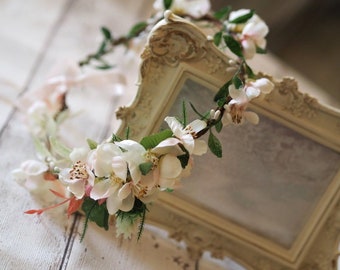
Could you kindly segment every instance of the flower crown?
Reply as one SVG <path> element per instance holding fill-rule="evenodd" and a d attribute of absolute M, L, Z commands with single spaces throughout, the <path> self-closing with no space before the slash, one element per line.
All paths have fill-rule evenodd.
<path fill-rule="evenodd" d="M 181 119 L 167 115 L 165 121 L 169 128 L 155 134 L 145 137 L 139 142 L 130 139 L 128 129 L 125 138 L 120 138 L 114 134 L 105 141 L 98 143 L 92 140 L 87 140 L 88 146 L 70 149 L 59 135 L 61 125 L 70 115 L 67 99 L 69 89 L 78 85 L 100 80 L 107 73 L 99 73 L 87 76 L 55 77 L 46 82 L 39 93 L 39 98 L 30 103 L 27 113 L 29 129 L 33 136 L 39 160 L 27 160 L 17 169 L 13 171 L 14 178 L 29 189 L 33 191 L 51 192 L 63 201 L 46 208 L 26 211 L 25 214 L 38 214 L 64 204 L 68 204 L 67 216 L 79 211 L 85 214 L 86 220 L 82 237 L 84 237 L 87 223 L 91 221 L 107 230 L 111 216 L 115 219 L 117 236 L 122 235 L 127 238 L 137 231 L 137 238 L 141 235 L 149 203 L 153 202 L 161 191 L 171 192 L 179 186 L 181 179 L 189 176 L 193 165 L 193 155 L 204 155 L 208 149 L 218 157 L 222 156 L 221 144 L 213 131 L 220 132 L 224 127 L 232 124 L 239 125 L 247 121 L 255 125 L 260 121 L 257 114 L 247 110 L 248 102 L 262 94 L 269 94 L 274 86 L 272 82 L 255 74 L 247 63 L 257 53 L 265 53 L 268 28 L 264 21 L 252 10 L 243 9 L 232 12 L 230 6 L 211 13 L 209 0 L 155 0 L 154 7 L 156 11 L 147 21 L 134 25 L 127 35 L 115 38 L 108 28 L 102 27 L 103 40 L 96 52 L 89 55 L 79 63 L 79 67 L 94 66 L 98 69 L 109 69 L 113 67 L 105 60 L 105 56 L 111 53 L 119 46 L 125 46 L 129 49 L 144 36 L 151 31 L 153 26 L 169 14 L 164 10 L 169 10 L 195 23 L 204 22 L 216 29 L 213 39 L 214 44 L 227 54 L 232 54 L 234 60 L 229 60 L 234 73 L 232 79 L 225 82 L 215 96 L 216 107 L 203 114 L 192 107 L 199 117 L 188 124 L 185 105 Z M 114 75 L 117 85 L 125 79 L 119 75 Z M 209 133 L 207 143 L 200 138 Z"/>

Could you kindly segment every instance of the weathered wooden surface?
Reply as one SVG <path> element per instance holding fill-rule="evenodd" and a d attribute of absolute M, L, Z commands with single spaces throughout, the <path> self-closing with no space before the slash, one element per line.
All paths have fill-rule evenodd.
<path fill-rule="evenodd" d="M 132 24 L 144 18 L 150 9 L 151 1 L 108 1 L 75 1 L 69 0 L 55 1 L 32 0 L 28 1 L 11 0 L 0 3 L 0 120 L 0 191 L 0 269 L 207 269 L 223 269 L 230 263 L 222 261 L 216 261 L 205 258 L 199 262 L 191 260 L 183 245 L 167 239 L 164 232 L 146 228 L 143 238 L 137 244 L 135 240 L 125 241 L 115 238 L 114 230 L 104 231 L 91 224 L 84 241 L 80 243 L 80 236 L 83 226 L 83 218 L 78 215 L 66 219 L 62 208 L 47 212 L 40 216 L 29 216 L 24 214 L 25 210 L 41 208 L 52 203 L 31 194 L 13 180 L 10 172 L 19 166 L 23 160 L 35 158 L 33 144 L 25 125 L 22 121 L 22 114 L 13 105 L 19 95 L 28 94 L 42 84 L 53 67 L 59 60 L 77 61 L 96 49 L 101 37 L 99 27 L 103 25 L 108 26 L 117 34 L 126 33 Z M 137 79 L 137 69 L 130 74 L 129 91 L 112 103 L 116 107 L 130 102 L 135 93 L 135 83 Z M 109 103 L 103 119 L 108 119 L 112 110 Z M 94 137 L 102 136 L 101 131 L 92 131 L 88 128 Z M 124 56 L 118 54 L 117 61 Z M 101 129 L 105 128 L 100 121 Z"/>

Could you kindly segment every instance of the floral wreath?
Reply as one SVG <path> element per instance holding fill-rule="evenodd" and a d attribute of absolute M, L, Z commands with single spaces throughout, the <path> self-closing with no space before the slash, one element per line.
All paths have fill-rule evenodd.
<path fill-rule="evenodd" d="M 187 124 L 185 105 L 183 108 L 183 115 L 181 120 L 175 117 L 168 116 L 164 119 L 169 128 L 155 134 L 145 137 L 139 142 L 129 139 L 128 130 L 125 138 L 119 138 L 114 134 L 108 139 L 100 143 L 87 139 L 88 147 L 70 149 L 58 136 L 61 123 L 70 116 L 67 100 L 69 89 L 80 83 L 89 82 L 100 78 L 100 74 L 72 78 L 56 77 L 49 80 L 41 89 L 39 99 L 31 103 L 27 112 L 29 129 L 32 133 L 39 160 L 28 160 L 23 162 L 20 167 L 11 173 L 15 179 L 30 190 L 38 190 L 44 193 L 51 191 L 54 195 L 63 199 L 61 202 L 42 209 L 25 211 L 26 214 L 39 214 L 64 204 L 68 204 L 67 216 L 81 210 L 85 216 L 85 225 L 81 239 L 83 239 L 89 220 L 108 230 L 110 217 L 114 217 L 117 236 L 121 235 L 129 239 L 133 233 L 137 232 L 137 239 L 141 236 L 149 203 L 153 202 L 161 191 L 170 192 L 180 185 L 181 179 L 189 175 L 193 165 L 193 156 L 205 154 L 209 148 L 217 157 L 222 157 L 222 147 L 213 129 L 220 133 L 222 128 L 231 124 L 239 125 L 247 121 L 255 125 L 260 121 L 257 114 L 247 110 L 248 102 L 262 94 L 269 94 L 274 87 L 273 83 L 266 78 L 258 77 L 247 64 L 247 60 L 253 58 L 256 53 L 265 53 L 268 26 L 253 10 L 243 9 L 232 12 L 230 6 L 213 13 L 210 9 L 210 0 L 155 0 L 154 7 L 156 11 L 147 21 L 134 25 L 127 35 L 114 38 L 109 29 L 102 27 L 103 40 L 96 52 L 87 56 L 83 61 L 79 62 L 80 67 L 93 66 L 99 69 L 109 69 L 113 67 L 105 60 L 105 56 L 111 53 L 119 46 L 125 46 L 129 49 L 134 42 L 151 31 L 152 27 L 163 18 L 164 11 L 169 10 L 193 22 L 212 22 L 216 31 L 213 37 L 214 44 L 223 51 L 232 52 L 235 60 L 230 60 L 235 75 L 223 85 L 215 96 L 216 107 L 204 114 L 200 113 L 192 106 L 199 118 Z M 207 143 L 200 137 L 209 132 Z"/>

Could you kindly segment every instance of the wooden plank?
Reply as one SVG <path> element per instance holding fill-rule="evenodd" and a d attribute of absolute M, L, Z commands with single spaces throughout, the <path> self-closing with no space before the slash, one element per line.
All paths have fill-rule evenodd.
<path fill-rule="evenodd" d="M 141 239 L 137 243 L 136 239 L 124 240 L 120 238 L 116 238 L 113 227 L 108 231 L 103 230 L 90 222 L 85 239 L 80 244 L 79 236 L 82 230 L 82 225 L 80 226 L 75 239 L 71 255 L 62 267 L 62 269 L 135 269 L 143 270 L 160 269 L 167 269 L 171 270 L 182 269 L 191 270 L 195 269 L 195 261 L 191 260 L 183 245 L 167 239 L 165 233 L 154 228 L 146 228 Z"/>
<path fill-rule="evenodd" d="M 0 157 L 0 186 L 2 193 L 0 200 L 1 207 L 0 212 L 0 269 L 44 269 L 48 268 L 56 269 L 61 260 L 60 254 L 64 253 L 72 221 L 66 219 L 62 212 L 62 208 L 41 216 L 30 216 L 24 215 L 24 211 L 33 208 L 41 208 L 54 202 L 43 198 L 32 196 L 15 182 L 10 174 L 11 170 L 19 166 L 22 160 L 34 158 L 33 144 L 25 127 L 21 122 L 19 114 L 11 114 L 12 108 L 11 104 L 1 104 L 1 132 L 0 149 L 2 153 Z M 43 58 L 45 50 L 58 27 L 59 21 L 65 9 L 67 1 L 61 1 L 48 3 L 45 1 L 36 0 L 28 2 L 14 1 L 1 2 L 1 26 L 7 26 L 1 28 L 0 56 L 2 60 L 1 77 L 9 87 L 15 85 L 13 93 L 7 93 L 8 89 L 4 89 L 11 99 L 16 96 L 29 86 L 31 79 L 35 74 L 35 69 Z M 48 14 L 39 16 L 41 10 L 49 10 Z M 9 115 L 10 121 L 6 122 Z"/>
<path fill-rule="evenodd" d="M 38 216 L 32 216 L 24 215 L 24 211 L 34 208 L 41 208 L 52 203 L 36 196 L 31 196 L 28 191 L 17 184 L 12 178 L 10 171 L 19 165 L 20 160 L 32 158 L 33 148 L 32 142 L 27 134 L 26 128 L 22 125 L 18 124 L 18 119 L 14 118 L 3 133 L 0 143 L 0 150 L 3 154 L 0 157 L 0 187 L 2 194 L 0 201 L 1 206 L 0 211 L 0 269 L 21 269 L 24 267 L 27 269 L 46 269 L 46 265 L 56 266 L 60 260 L 60 254 L 63 253 L 67 238 L 69 225 L 61 209 Z"/>
<path fill-rule="evenodd" d="M 47 1 L 39 0 L 23 1 L 15 0 L 13 1 L 1 1 L 0 6 L 0 57 L 1 61 L 0 70 L 0 128 L 4 125 L 8 116 L 13 108 L 13 103 L 17 97 L 26 87 L 30 79 L 39 58 L 50 38 L 50 33 L 61 13 L 67 0 L 59 1 Z M 47 10 L 50 12 L 42 12 L 42 10 Z"/>

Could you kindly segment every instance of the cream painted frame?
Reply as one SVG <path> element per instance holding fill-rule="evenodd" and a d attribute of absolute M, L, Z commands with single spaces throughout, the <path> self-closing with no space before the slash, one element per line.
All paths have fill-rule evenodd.
<path fill-rule="evenodd" d="M 280 246 L 219 217 L 200 210 L 199 208 L 169 194 L 163 194 L 153 206 L 148 217 L 149 222 L 166 228 L 172 237 L 186 242 L 193 256 L 200 256 L 204 250 L 210 250 L 215 257 L 228 256 L 249 269 L 330 269 L 336 258 L 339 240 L 340 224 L 339 210 L 340 186 L 340 171 L 336 176 L 319 202 L 313 214 L 291 248 L 287 249 Z M 143 54 L 140 72 L 139 90 L 136 98 L 130 106 L 118 108 L 117 117 L 123 121 L 117 134 L 122 136 L 129 125 L 130 138 L 139 139 L 158 130 L 185 81 L 189 78 L 215 91 L 233 75 L 227 72 L 229 58 L 214 46 L 212 41 L 196 26 L 176 16 L 170 12 L 166 12 L 165 17 L 151 32 Z M 316 99 L 299 91 L 296 80 L 289 78 L 285 78 L 279 82 L 268 76 L 275 83 L 275 90 L 268 96 L 257 99 L 251 105 L 252 109 L 336 151 L 340 153 L 340 111 L 319 103 Z M 228 224 L 227 228 L 219 224 Z"/>

